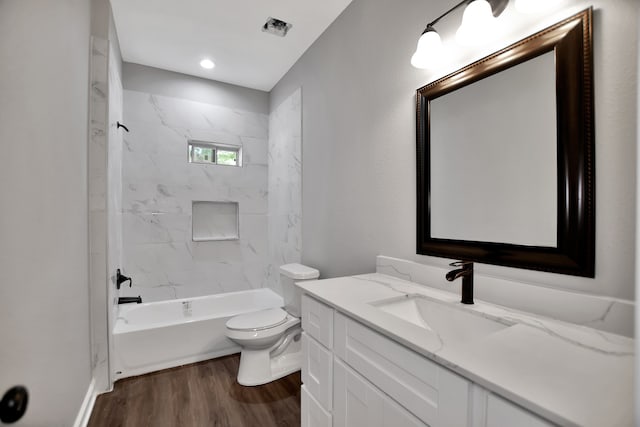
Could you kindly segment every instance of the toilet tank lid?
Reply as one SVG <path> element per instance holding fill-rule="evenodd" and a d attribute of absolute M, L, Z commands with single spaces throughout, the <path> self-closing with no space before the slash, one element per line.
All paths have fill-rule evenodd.
<path fill-rule="evenodd" d="M 280 266 L 280 273 L 290 278 L 298 280 L 315 279 L 319 277 L 319 271 L 316 269 L 297 263 L 293 263 Z"/>

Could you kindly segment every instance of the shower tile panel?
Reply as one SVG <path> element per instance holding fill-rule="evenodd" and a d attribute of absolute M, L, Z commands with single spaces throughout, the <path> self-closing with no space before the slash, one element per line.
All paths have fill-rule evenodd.
<path fill-rule="evenodd" d="M 123 291 L 122 295 L 141 295 L 144 302 L 258 288 L 266 285 L 269 257 L 267 238 L 268 189 L 267 185 L 268 115 L 231 109 L 225 107 L 129 90 L 124 90 L 124 120 L 131 132 L 125 135 L 122 157 L 122 221 L 124 230 L 123 247 L 125 271 L 134 278 L 134 287 Z M 238 202 L 239 241 L 192 242 L 192 201 L 207 201 Z M 187 139 L 194 139 L 243 146 L 243 167 L 191 164 L 187 162 Z"/>
<path fill-rule="evenodd" d="M 243 153 L 243 163 L 253 165 L 259 165 L 268 166 L 268 139 L 253 137 L 242 137 L 241 140 L 242 144 L 245 149 Z"/>
<path fill-rule="evenodd" d="M 191 217 L 186 214 L 154 213 L 150 214 L 146 213 L 125 213 L 123 216 L 123 226 L 125 234 L 129 236 L 129 242 L 134 244 L 151 243 L 159 243 L 182 242 L 185 235 L 189 232 L 191 225 Z"/>
<path fill-rule="evenodd" d="M 109 330 L 105 302 L 107 298 L 106 278 L 107 274 L 107 193 L 108 103 L 107 99 L 108 89 L 108 58 L 109 44 L 107 40 L 99 37 L 91 38 L 89 131 L 88 152 L 89 242 L 89 263 L 91 330 L 91 365 L 92 373 L 98 380 L 100 389 L 107 387 L 108 380 L 103 373 L 108 371 L 107 365 L 108 355 L 108 341 L 102 337 L 107 336 Z"/>
<path fill-rule="evenodd" d="M 269 121 L 268 174 L 269 255 L 270 259 L 269 276 L 268 283 L 271 288 L 280 293 L 278 267 L 283 264 L 300 262 L 301 258 L 302 174 L 301 162 L 302 158 L 302 141 L 301 134 L 302 128 L 301 89 L 297 89 L 293 94 L 279 105 L 270 115 Z"/>
<path fill-rule="evenodd" d="M 88 148 L 89 240 L 89 268 L 91 320 L 91 360 L 92 374 L 96 381 L 96 390 L 103 391 L 109 389 L 108 357 L 111 343 L 106 339 L 114 318 L 114 305 L 107 305 L 105 301 L 114 301 L 116 291 L 111 281 L 111 276 L 120 265 L 122 235 L 121 214 L 121 168 L 122 144 L 121 131 L 116 129 L 116 121 L 122 121 L 122 86 L 119 73 L 119 68 L 113 46 L 104 38 L 93 36 L 91 42 L 89 119 L 90 126 Z"/>
<path fill-rule="evenodd" d="M 108 223 L 107 282 L 108 320 L 109 330 L 112 330 L 117 314 L 117 295 L 118 291 L 114 285 L 115 278 L 114 273 L 117 268 L 122 268 L 123 227 L 122 218 L 122 161 L 124 140 L 123 136 L 125 132 L 117 127 L 117 122 L 123 122 L 123 88 L 121 76 L 121 67 L 119 49 L 116 43 L 111 43 L 109 51 L 109 71 L 108 75 L 109 83 L 108 93 L 109 105 L 107 165 L 107 178 L 108 194 L 107 201 Z M 108 344 L 110 354 L 113 354 L 113 341 L 109 340 Z M 101 390 L 98 386 L 95 390 Z"/>
<path fill-rule="evenodd" d="M 125 90 L 125 113 L 129 122 L 134 121 L 164 126 L 170 129 L 181 128 L 191 129 L 195 132 L 217 132 L 234 137 L 250 137 L 267 138 L 268 120 L 268 115 L 232 109 L 222 106 L 134 91 Z"/>

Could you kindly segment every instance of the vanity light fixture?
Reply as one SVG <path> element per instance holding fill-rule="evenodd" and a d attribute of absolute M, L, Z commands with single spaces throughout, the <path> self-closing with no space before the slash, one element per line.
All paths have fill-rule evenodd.
<path fill-rule="evenodd" d="M 463 15 L 462 22 L 456 33 L 456 39 L 460 45 L 469 46 L 479 45 L 492 38 L 495 32 L 495 28 L 493 24 L 494 18 L 491 6 L 486 0 L 476 0 L 469 4 L 466 8 Z"/>
<path fill-rule="evenodd" d="M 484 42 L 493 35 L 493 20 L 503 12 L 507 5 L 509 0 L 463 0 L 428 24 L 419 39 L 416 50 L 411 59 L 411 63 L 414 67 L 424 69 L 436 64 L 442 56 L 444 51 L 440 37 L 434 27 L 440 20 L 462 6 L 467 6 L 464 12 L 462 23 L 457 32 L 456 40 L 460 43 L 466 45 L 475 45 Z"/>
<path fill-rule="evenodd" d="M 205 69 L 213 69 L 215 66 L 214 62 L 212 60 L 208 59 L 205 58 L 200 61 L 200 66 Z"/>
<path fill-rule="evenodd" d="M 416 50 L 411 59 L 411 64 L 416 68 L 424 69 L 429 68 L 430 64 L 437 63 L 443 54 L 443 45 L 440 36 L 434 28 L 429 24 L 419 39 Z"/>

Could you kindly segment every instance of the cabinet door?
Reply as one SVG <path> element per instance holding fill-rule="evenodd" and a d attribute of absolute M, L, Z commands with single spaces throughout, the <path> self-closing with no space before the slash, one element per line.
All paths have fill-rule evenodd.
<path fill-rule="evenodd" d="M 471 382 L 402 345 L 337 312 L 334 318 L 335 331 L 334 354 L 383 392 L 419 418 L 423 422 L 435 427 L 467 427 L 469 423 L 468 399 L 471 388 Z"/>
<path fill-rule="evenodd" d="M 302 333 L 302 352 L 303 356 L 302 367 L 302 380 L 308 392 L 328 411 L 332 411 L 332 370 L 333 354 L 326 349 L 312 338 L 305 332 Z"/>
<path fill-rule="evenodd" d="M 486 409 L 486 427 L 511 427 L 515 426 L 522 427 L 552 427 L 553 425 L 533 414 L 493 394 L 488 394 Z"/>
<path fill-rule="evenodd" d="M 425 427 L 426 425 L 355 372 L 336 359 L 334 363 L 334 411 L 333 415 L 334 427 Z"/>
<path fill-rule="evenodd" d="M 333 322 L 334 310 L 328 306 L 307 295 L 303 295 L 301 304 L 302 312 L 302 327 L 304 331 L 328 349 L 331 350 L 333 346 Z"/>
<path fill-rule="evenodd" d="M 331 414 L 324 410 L 308 391 L 304 385 L 301 388 L 301 427 L 332 427 L 332 419 Z"/>

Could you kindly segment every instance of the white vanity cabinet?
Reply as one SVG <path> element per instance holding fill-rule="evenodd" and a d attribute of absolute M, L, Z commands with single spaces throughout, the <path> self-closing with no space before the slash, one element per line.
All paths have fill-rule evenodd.
<path fill-rule="evenodd" d="M 491 393 L 487 393 L 486 400 L 486 406 L 483 405 L 486 415 L 486 423 L 482 424 L 483 427 L 511 427 L 515 426 L 522 427 L 553 427 L 553 424 L 550 423 L 523 409 Z"/>
<path fill-rule="evenodd" d="M 301 426 L 306 427 L 330 427 L 334 424 L 332 420 L 333 398 L 333 327 L 334 309 L 308 296 L 303 296 L 302 301 L 302 348 L 303 356 L 301 374 L 303 384 L 301 395 Z"/>
<path fill-rule="evenodd" d="M 334 354 L 376 386 L 431 427 L 447 426 L 466 426 L 468 398 L 472 383 L 459 376 L 360 323 L 336 312 L 334 318 Z"/>
<path fill-rule="evenodd" d="M 523 409 L 491 393 L 449 370 L 305 294 L 302 301 L 303 347 L 302 386 L 302 427 L 332 426 L 337 427 L 505 427 L 509 426 L 548 427 L 552 425 Z"/>
<path fill-rule="evenodd" d="M 301 391 L 301 427 L 332 427 L 332 415 L 322 407 L 309 392 L 307 388 L 303 384 Z"/>
<path fill-rule="evenodd" d="M 334 362 L 334 394 L 335 398 L 333 416 L 333 427 L 365 426 L 370 427 L 429 427 L 360 375 L 336 358 Z"/>

